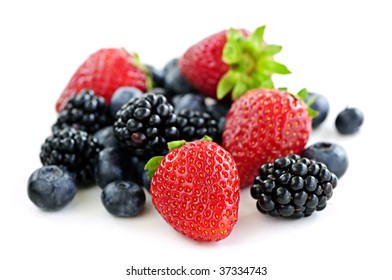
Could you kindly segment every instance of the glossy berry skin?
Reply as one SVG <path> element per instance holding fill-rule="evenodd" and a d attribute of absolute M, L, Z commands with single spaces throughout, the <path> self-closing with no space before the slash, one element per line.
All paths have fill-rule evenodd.
<path fill-rule="evenodd" d="M 103 128 L 97 131 L 93 134 L 94 138 L 97 140 L 98 144 L 104 148 L 111 147 L 115 147 L 119 146 L 119 142 L 114 133 L 114 129 L 112 125 Z"/>
<path fill-rule="evenodd" d="M 98 96 L 91 90 L 83 90 L 79 93 L 69 98 L 65 105 L 59 113 L 56 123 L 52 127 L 52 131 L 57 131 L 67 127 L 73 127 L 77 129 L 83 130 L 91 134 L 102 128 L 112 124 L 113 120 L 109 110 L 109 106 L 107 105 L 102 97 Z"/>
<path fill-rule="evenodd" d="M 343 134 L 344 135 L 350 135 L 356 133 L 360 128 L 363 123 L 364 119 L 364 115 L 363 112 L 356 108 L 347 108 L 345 109 L 339 113 L 335 121 L 335 125 L 339 133 Z"/>
<path fill-rule="evenodd" d="M 270 162 L 279 157 L 294 153 L 300 153 L 304 148 L 309 138 L 311 131 L 311 120 L 304 102 L 287 92 L 274 89 L 255 89 L 248 92 L 233 103 L 226 118 L 226 122 L 222 138 L 222 144 L 225 149 L 233 155 L 240 175 L 241 187 L 250 186 L 257 174 L 258 167 L 265 163 Z"/>
<path fill-rule="evenodd" d="M 209 113 L 191 109 L 183 109 L 177 113 L 177 127 L 180 133 L 179 139 L 183 139 L 187 141 L 191 141 L 203 138 L 206 135 L 215 140 L 217 136 L 218 132 L 218 124 L 215 118 L 212 117 Z"/>
<path fill-rule="evenodd" d="M 133 182 L 129 181 L 114 181 L 105 186 L 101 194 L 101 200 L 106 210 L 113 215 L 119 217 L 132 217 L 136 216 L 144 209 L 146 198 L 145 194 L 143 190 L 140 186 Z"/>
<path fill-rule="evenodd" d="M 68 127 L 58 131 L 54 132 L 51 136 L 47 137 L 41 147 L 40 158 L 43 165 L 56 165 L 61 166 L 70 172 L 75 175 L 76 182 L 81 185 L 92 183 L 94 178 L 94 170 L 98 154 L 101 148 L 96 139 L 84 131 L 75 129 L 70 127 Z"/>
<path fill-rule="evenodd" d="M 50 211 L 56 211 L 61 209 L 70 203 L 73 199 L 76 193 L 77 189 L 76 183 L 73 175 L 57 166 L 53 165 L 47 165 L 49 166 L 44 166 L 34 171 L 28 181 L 28 195 L 30 199 L 35 205 L 43 210 Z"/>
<path fill-rule="evenodd" d="M 344 148 L 340 145 L 335 143 L 325 142 L 317 142 L 307 147 L 301 154 L 302 156 L 325 164 L 331 172 L 333 172 L 339 179 L 345 174 L 347 170 L 349 165 L 349 161 L 348 156 Z"/>
<path fill-rule="evenodd" d="M 184 109 L 188 109 L 197 110 L 202 112 L 206 112 L 205 96 L 202 95 L 197 93 L 187 93 L 185 94 L 180 96 L 178 95 L 174 97 L 172 103 L 174 107 L 175 112 L 177 113 Z"/>
<path fill-rule="evenodd" d="M 314 102 L 309 106 L 318 113 L 316 117 L 312 118 L 312 128 L 314 129 L 318 127 L 324 122 L 328 115 L 329 111 L 329 103 L 326 97 L 323 95 L 315 93 L 309 92 L 306 101 L 313 97 L 314 96 L 316 96 Z"/>
<path fill-rule="evenodd" d="M 200 241 L 217 241 L 226 238 L 231 232 L 238 219 L 239 193 L 239 179 L 237 170 L 234 160 L 231 155 L 216 143 L 204 140 L 196 140 L 173 150 L 163 158 L 152 178 L 150 190 L 153 204 L 164 219 L 177 231 L 192 239 Z"/>
<path fill-rule="evenodd" d="M 116 90 L 111 98 L 110 111 L 114 119 L 115 117 L 117 112 L 122 106 L 130 101 L 133 97 L 137 97 L 141 95 L 143 93 L 138 88 L 132 87 L 121 87 Z"/>
<path fill-rule="evenodd" d="M 167 67 L 165 67 L 164 78 L 164 88 L 170 92 L 172 96 L 180 94 L 182 94 L 190 92 L 195 92 L 194 88 L 183 75 L 179 68 L 177 63 L 178 59 L 174 59 L 174 60 L 168 63 Z"/>
<path fill-rule="evenodd" d="M 95 169 L 95 179 L 96 183 L 99 187 L 104 188 L 108 184 L 114 181 L 118 180 L 122 180 L 135 181 L 136 177 L 136 171 L 133 167 L 131 163 L 131 157 L 128 151 L 119 147 L 109 147 L 100 151 L 97 163 Z"/>
<path fill-rule="evenodd" d="M 316 211 L 322 211 L 327 205 L 327 201 L 332 197 L 333 189 L 337 186 L 338 180 L 335 174 L 329 171 L 325 164 L 306 158 L 302 158 L 298 155 L 292 154 L 285 157 L 278 158 L 272 162 L 263 164 L 260 168 L 252 186 L 250 190 L 251 196 L 257 200 L 256 206 L 259 212 L 275 217 L 279 217 L 292 218 L 296 219 L 310 216 Z"/>
<path fill-rule="evenodd" d="M 174 113 L 174 108 L 163 95 L 151 93 L 146 93 L 139 97 L 133 99 L 121 108 L 117 113 L 114 128 L 115 134 L 122 146 L 127 148 L 134 154 L 142 157 L 158 155 L 164 155 L 167 151 L 167 141 L 178 140 L 179 132 L 176 126 L 177 117 Z"/>
<path fill-rule="evenodd" d="M 122 48 L 107 48 L 99 50 L 88 57 L 79 67 L 73 75 L 56 103 L 56 110 L 59 112 L 69 98 L 84 89 L 90 89 L 94 91 L 97 96 L 102 96 L 107 104 L 110 104 L 111 97 L 118 88 L 124 86 L 128 86 L 135 87 L 144 92 L 148 90 L 150 78 L 148 74 L 135 56 Z"/>
<path fill-rule="evenodd" d="M 207 37 L 189 48 L 179 60 L 178 63 L 180 71 L 189 82 L 200 92 L 210 97 L 216 99 L 216 92 L 217 86 L 221 78 L 229 69 L 229 65 L 225 63 L 222 59 L 223 48 L 227 41 L 227 36 L 226 38 L 227 31 L 225 30 Z"/>
<path fill-rule="evenodd" d="M 152 65 L 146 64 L 146 67 L 149 71 L 153 81 L 153 86 L 156 87 L 164 87 L 164 76 L 165 78 L 164 71 L 160 69 L 159 69 Z"/>

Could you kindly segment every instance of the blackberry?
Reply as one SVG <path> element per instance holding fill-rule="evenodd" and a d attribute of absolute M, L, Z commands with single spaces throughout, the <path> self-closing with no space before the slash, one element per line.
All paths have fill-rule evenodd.
<path fill-rule="evenodd" d="M 311 160 L 293 154 L 285 157 L 279 158 L 272 163 L 266 163 L 260 167 L 258 176 L 255 179 L 250 191 L 253 198 L 257 200 L 257 208 L 261 213 L 270 215 L 275 217 L 282 216 L 280 217 L 298 218 L 310 216 L 315 211 L 321 211 L 326 207 L 328 198 L 329 200 L 333 194 L 333 190 L 337 185 L 337 178 L 335 174 L 329 171 L 325 164 Z"/>
<path fill-rule="evenodd" d="M 92 90 L 82 90 L 81 92 L 73 96 L 69 99 L 64 107 L 60 112 L 56 122 L 52 127 L 52 132 L 58 131 L 68 126 L 85 131 L 92 134 L 102 128 L 112 124 L 112 119 L 110 111 L 110 107 L 106 104 L 104 99 L 100 96 L 96 96 Z"/>
<path fill-rule="evenodd" d="M 98 156 L 100 150 L 100 146 L 95 138 L 89 135 L 87 132 L 69 127 L 55 132 L 47 138 L 41 147 L 40 158 L 43 165 L 57 165 L 63 167 L 69 172 L 74 174 L 76 182 L 80 184 L 85 184 L 93 182 L 95 162 Z"/>
<path fill-rule="evenodd" d="M 132 154 L 139 156 L 144 156 L 163 155 L 168 152 L 167 147 L 167 142 L 178 139 L 179 132 L 176 126 L 177 121 L 177 117 L 172 106 L 163 95 L 149 92 L 138 97 L 132 99 L 117 112 L 116 116 L 116 120 L 114 124 L 114 131 L 121 145 L 128 148 Z"/>
<path fill-rule="evenodd" d="M 187 141 L 191 141 L 199 139 L 206 135 L 210 137 L 215 140 L 218 130 L 218 126 L 217 122 L 209 113 L 196 110 L 188 109 L 182 109 L 177 115 L 177 126 L 180 132 L 180 139 L 183 139 Z"/>

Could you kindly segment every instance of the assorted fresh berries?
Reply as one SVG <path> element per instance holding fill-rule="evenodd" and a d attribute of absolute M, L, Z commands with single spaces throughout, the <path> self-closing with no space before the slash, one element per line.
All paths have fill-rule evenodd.
<path fill-rule="evenodd" d="M 150 190 L 153 204 L 162 217 L 176 230 L 190 238 L 201 241 L 216 241 L 226 238 L 231 232 L 238 219 L 238 213 L 240 190 L 238 172 L 233 157 L 219 145 L 205 138 L 191 142 L 179 141 L 169 143 L 171 151 L 164 157 L 157 157 L 150 160 L 146 166 L 150 171 L 152 177 Z"/>
<path fill-rule="evenodd" d="M 112 124 L 112 118 L 110 114 L 109 107 L 101 96 L 96 96 L 92 90 L 82 90 L 81 92 L 73 96 L 69 99 L 59 113 L 58 119 L 52 127 L 52 131 L 57 131 L 67 127 L 73 127 L 80 130 L 83 130 L 89 133 L 93 133 L 103 128 Z"/>
<path fill-rule="evenodd" d="M 253 198 L 257 200 L 257 209 L 262 213 L 275 217 L 300 218 L 310 216 L 313 212 L 323 210 L 326 206 L 328 201 L 332 196 L 333 190 L 337 185 L 338 180 L 335 174 L 329 171 L 325 164 L 304 158 L 294 154 L 284 157 L 278 158 L 272 162 L 263 164 L 259 169 L 258 174 L 255 179 L 250 191 Z"/>
<path fill-rule="evenodd" d="M 82 184 L 88 184 L 93 182 L 95 163 L 101 148 L 96 139 L 83 130 L 78 130 L 72 127 L 68 127 L 54 132 L 52 136 L 47 137 L 41 148 L 40 158 L 43 165 L 55 165 L 63 167 L 75 176 L 76 182 Z"/>
<path fill-rule="evenodd" d="M 221 99 L 231 91 L 232 99 L 236 99 L 250 89 L 259 88 L 273 88 L 274 86 L 271 76 L 274 74 L 289 74 L 290 72 L 286 66 L 275 61 L 273 57 L 281 51 L 281 47 L 276 45 L 268 44 L 264 41 L 264 34 L 265 26 L 257 28 L 253 33 L 243 29 L 231 29 L 222 31 L 205 38 L 188 49 L 178 61 L 179 67 L 186 80 L 201 93 L 216 99 Z"/>
<path fill-rule="evenodd" d="M 346 108 L 341 112 L 339 113 L 335 121 L 335 125 L 338 132 L 344 135 L 350 135 L 355 133 L 358 132 L 363 123 L 364 119 L 364 115 L 362 111 L 357 108 Z"/>
<path fill-rule="evenodd" d="M 69 98 L 84 89 L 89 89 L 94 91 L 96 95 L 104 98 L 106 103 L 110 104 L 111 97 L 118 88 L 124 86 L 128 86 L 135 87 L 144 92 L 148 90 L 152 85 L 151 78 L 146 67 L 140 62 L 139 58 L 136 54 L 132 54 L 123 48 L 108 48 L 99 50 L 88 57 L 79 67 L 73 75 L 68 84 L 57 101 L 56 108 L 58 112 L 62 109 Z"/>
<path fill-rule="evenodd" d="M 246 187 L 251 185 L 257 173 L 258 166 L 283 156 L 294 153 L 300 153 L 304 148 L 309 138 L 311 131 L 311 118 L 308 112 L 307 105 L 300 99 L 292 94 L 285 91 L 274 89 L 256 89 L 248 92 L 233 103 L 229 111 L 227 116 L 223 134 L 223 146 L 234 158 L 239 172 L 242 187 Z"/>
<path fill-rule="evenodd" d="M 286 66 L 273 60 L 282 47 L 264 42 L 264 25 L 252 33 L 244 29 L 228 29 L 212 35 L 189 48 L 181 57 L 170 60 L 162 70 L 150 65 L 143 65 L 136 54 L 121 48 L 102 49 L 90 55 L 75 72 L 56 103 L 57 119 L 52 127 L 52 133 L 41 146 L 40 158 L 43 166 L 32 173 L 28 181 L 28 197 L 38 207 L 47 211 L 56 211 L 71 203 L 79 187 L 94 184 L 102 189 L 101 200 L 103 207 L 111 214 L 118 217 L 134 217 L 142 212 L 146 203 L 146 193 L 151 195 L 152 204 L 167 223 L 184 235 L 198 241 L 218 241 L 228 237 L 237 223 L 239 211 L 240 187 L 250 187 L 251 196 L 257 200 L 257 209 L 264 214 L 293 218 L 305 217 L 325 208 L 338 179 L 347 171 L 348 157 L 343 148 L 337 144 L 322 142 L 306 147 L 311 131 L 325 121 L 329 111 L 329 103 L 324 96 L 301 90 L 296 96 L 284 89 L 274 89 L 273 74 L 290 74 Z M 349 107 L 337 116 L 336 127 L 341 134 L 351 134 L 358 131 L 363 121 L 362 111 Z"/>

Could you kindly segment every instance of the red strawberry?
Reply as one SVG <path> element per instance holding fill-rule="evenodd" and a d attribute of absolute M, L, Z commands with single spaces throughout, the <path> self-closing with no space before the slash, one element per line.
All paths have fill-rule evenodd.
<path fill-rule="evenodd" d="M 240 189 L 238 173 L 235 163 L 231 155 L 220 146 L 209 139 L 205 138 L 188 143 L 182 140 L 169 143 L 170 152 L 164 157 L 155 157 L 147 163 L 146 168 L 154 170 L 149 172 L 153 176 L 150 184 L 151 188 L 152 203 L 164 219 L 175 229 L 189 238 L 200 241 L 216 241 L 226 238 L 231 232 L 238 219 L 238 213 Z"/>
<path fill-rule="evenodd" d="M 151 81 L 144 66 L 140 62 L 137 55 L 128 53 L 124 48 L 108 48 L 102 49 L 90 55 L 76 71 L 56 103 L 56 109 L 58 112 L 70 97 L 78 93 L 83 89 L 90 89 L 94 91 L 97 96 L 101 96 L 105 99 L 106 103 L 110 104 L 110 100 L 116 89 L 123 86 L 130 86 L 135 87 L 144 92 L 149 88 Z"/>
<path fill-rule="evenodd" d="M 265 26 L 262 26 L 252 33 L 243 29 L 239 30 L 233 29 L 222 31 L 208 37 L 189 48 L 179 60 L 179 68 L 186 79 L 199 91 L 204 94 L 213 98 L 220 99 L 224 97 L 227 93 L 232 92 L 232 99 L 236 99 L 248 90 L 255 88 L 272 88 L 274 87 L 271 77 L 273 73 L 283 74 L 287 74 L 291 72 L 283 65 L 273 60 L 273 56 L 281 51 L 281 47 L 276 45 L 267 45 L 263 40 Z"/>
<path fill-rule="evenodd" d="M 260 166 L 265 163 L 274 161 L 277 157 L 283 157 L 289 154 L 296 154 L 301 152 L 304 148 L 309 138 L 311 131 L 311 116 L 314 112 L 301 100 L 307 92 L 303 90 L 298 94 L 301 99 L 285 91 L 274 89 L 255 89 L 248 92 L 233 103 L 228 113 L 223 134 L 223 146 L 234 158 L 240 175 L 241 187 L 246 187 L 252 184 Z"/>

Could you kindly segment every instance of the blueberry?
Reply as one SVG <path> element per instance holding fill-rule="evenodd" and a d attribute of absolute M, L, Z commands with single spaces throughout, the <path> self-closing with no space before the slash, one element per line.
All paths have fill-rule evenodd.
<path fill-rule="evenodd" d="M 309 107 L 318 112 L 317 116 L 312 119 L 312 126 L 313 128 L 317 128 L 320 124 L 324 122 L 329 112 L 329 103 L 325 96 L 318 94 L 309 92 L 307 97 L 306 100 L 307 101 L 314 96 L 316 96 L 314 102 Z"/>
<path fill-rule="evenodd" d="M 175 59 L 168 62 L 167 66 L 165 66 L 164 71 L 164 84 L 166 89 L 173 95 L 181 94 L 189 92 L 195 92 L 195 90 L 192 86 L 184 77 L 181 73 L 181 72 L 177 64 L 178 59 Z"/>
<path fill-rule="evenodd" d="M 101 194 L 101 200 L 103 204 L 107 211 L 113 215 L 120 217 L 133 217 L 139 214 L 143 209 L 145 204 L 146 198 L 145 194 L 143 190 L 140 186 L 133 182 L 129 181 L 114 181 L 105 186 Z"/>
<path fill-rule="evenodd" d="M 349 163 L 348 156 L 346 152 L 343 147 L 337 144 L 325 142 L 318 142 L 308 147 L 302 152 L 302 156 L 310 159 L 315 161 L 324 163 L 331 172 L 335 174 L 338 178 L 342 177 L 346 171 Z"/>
<path fill-rule="evenodd" d="M 142 93 L 139 89 L 132 87 L 121 87 L 116 90 L 111 98 L 111 103 L 110 108 L 112 116 L 115 117 L 117 112 L 121 107 L 124 104 L 128 102 L 131 98 L 136 97 L 142 94 Z"/>
<path fill-rule="evenodd" d="M 109 147 L 102 150 L 99 154 L 98 160 L 95 169 L 95 178 L 96 182 L 99 187 L 103 188 L 111 182 L 118 180 L 130 180 L 135 181 L 135 170 L 132 165 L 131 162 L 132 157 L 129 154 L 129 152 L 119 147 Z"/>
<path fill-rule="evenodd" d="M 347 108 L 338 114 L 338 115 L 335 121 L 335 125 L 339 133 L 346 135 L 353 134 L 358 131 L 362 124 L 364 120 L 364 114 L 359 109 L 355 108 Z"/>
<path fill-rule="evenodd" d="M 44 210 L 51 211 L 55 211 L 61 209 L 71 202 L 75 195 L 77 190 L 76 183 L 74 177 L 68 172 L 55 165 L 47 165 L 35 170 L 30 177 L 28 181 L 28 195 L 31 201 L 38 207 Z"/>
<path fill-rule="evenodd" d="M 94 133 L 94 136 L 97 140 L 100 145 L 106 148 L 109 147 L 115 147 L 119 145 L 119 143 L 114 133 L 114 131 L 113 126 L 108 126 L 106 127 L 101 129 Z"/>
<path fill-rule="evenodd" d="M 137 157 L 133 157 L 130 159 L 132 167 L 135 171 L 135 175 L 136 181 L 139 185 L 143 186 L 149 193 L 150 189 L 150 185 L 151 181 L 148 176 L 148 170 L 145 170 L 145 166 L 148 160 L 145 160 Z"/>
<path fill-rule="evenodd" d="M 173 99 L 173 103 L 174 107 L 176 113 L 180 112 L 183 109 L 189 109 L 196 110 L 204 112 L 206 111 L 205 98 L 203 95 L 196 93 L 187 93 L 185 94 L 180 96 L 178 95 Z"/>
<path fill-rule="evenodd" d="M 218 130 L 217 137 L 213 138 L 215 139 L 213 140 L 219 144 L 221 144 L 222 140 L 222 136 L 226 120 L 226 117 L 230 108 L 230 103 L 214 102 L 211 104 L 207 105 L 207 112 L 209 112 L 218 122 Z"/>
<path fill-rule="evenodd" d="M 150 73 L 153 80 L 153 83 L 155 87 L 163 87 L 164 85 L 164 71 L 153 66 L 148 64 L 144 65 L 146 66 Z"/>

